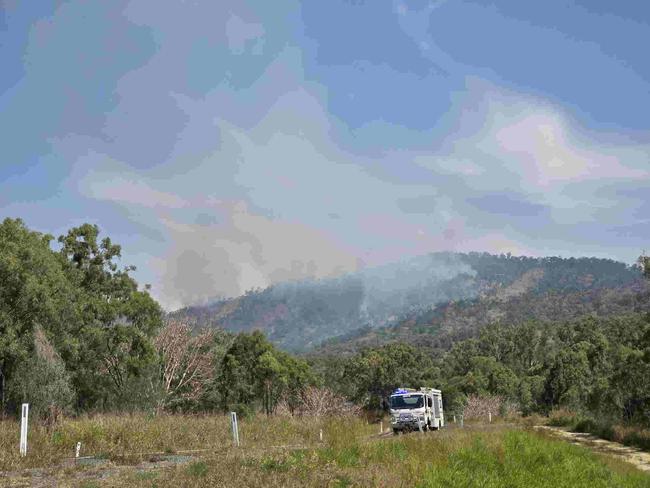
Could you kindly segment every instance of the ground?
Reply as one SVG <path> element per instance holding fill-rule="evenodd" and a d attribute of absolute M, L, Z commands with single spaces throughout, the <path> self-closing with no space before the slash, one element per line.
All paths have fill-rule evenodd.
<path fill-rule="evenodd" d="M 506 423 L 497 418 L 493 424 L 466 424 L 464 428 L 452 425 L 439 431 L 403 435 L 379 434 L 379 426 L 358 418 L 323 419 L 305 418 L 258 417 L 240 420 L 241 446 L 234 448 L 227 417 L 223 416 L 98 416 L 65 421 L 50 430 L 37 425 L 31 428 L 28 457 L 22 458 L 17 453 L 18 422 L 0 421 L 0 485 L 11 487 L 101 487 L 230 486 L 301 487 L 305 486 L 486 487 L 650 487 L 650 475 L 613 456 L 571 444 L 553 436 L 570 435 L 555 431 L 529 429 L 521 423 Z M 74 445 L 82 441 L 82 458 L 74 460 Z"/>

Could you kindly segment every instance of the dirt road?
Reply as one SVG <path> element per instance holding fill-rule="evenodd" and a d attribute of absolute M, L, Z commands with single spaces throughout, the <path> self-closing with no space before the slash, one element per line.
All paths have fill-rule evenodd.
<path fill-rule="evenodd" d="M 590 434 L 571 432 L 557 427 L 541 426 L 536 426 L 535 429 L 541 432 L 546 432 L 556 437 L 561 438 L 575 444 L 586 446 L 595 451 L 614 456 L 634 465 L 639 469 L 650 473 L 650 453 L 641 450 L 633 447 L 629 447 L 619 443 L 598 438 Z"/>

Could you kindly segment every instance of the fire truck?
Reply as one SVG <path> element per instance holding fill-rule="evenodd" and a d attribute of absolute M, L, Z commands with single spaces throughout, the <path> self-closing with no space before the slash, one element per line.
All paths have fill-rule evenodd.
<path fill-rule="evenodd" d="M 389 404 L 390 408 L 391 424 L 394 434 L 416 430 L 426 431 L 427 430 L 437 430 L 445 425 L 441 390 L 425 387 L 417 389 L 405 388 L 397 388 L 390 396 Z"/>

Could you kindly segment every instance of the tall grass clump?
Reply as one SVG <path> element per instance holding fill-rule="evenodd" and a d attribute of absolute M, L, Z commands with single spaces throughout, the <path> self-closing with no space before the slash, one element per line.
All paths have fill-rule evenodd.
<path fill-rule="evenodd" d="M 589 451 L 580 447 L 547 439 L 525 432 L 510 431 L 504 435 L 503 442 L 496 445 L 488 442 L 483 438 L 476 438 L 471 445 L 462 448 L 450 455 L 445 465 L 432 466 L 427 471 L 423 480 L 416 486 L 425 487 L 460 487 L 479 486 L 487 488 L 508 486 L 513 487 L 619 487 L 630 486 L 635 487 L 650 486 L 650 477 L 641 473 L 616 473 Z"/>
<path fill-rule="evenodd" d="M 551 411 L 548 417 L 547 424 L 551 426 L 560 427 L 568 427 L 573 428 L 579 422 L 584 418 L 578 413 L 574 411 L 562 408 L 559 409 L 555 409 Z"/>

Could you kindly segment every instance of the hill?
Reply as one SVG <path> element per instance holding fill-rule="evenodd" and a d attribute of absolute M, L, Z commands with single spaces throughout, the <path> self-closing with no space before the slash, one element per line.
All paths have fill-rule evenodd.
<path fill-rule="evenodd" d="M 519 321 L 531 318 L 561 320 L 592 313 L 603 315 L 638 310 L 646 303 L 638 297 L 646 290 L 640 268 L 608 259 L 546 257 L 540 258 L 482 253 L 435 253 L 326 280 L 283 283 L 230 299 L 216 301 L 208 305 L 187 307 L 169 314 L 170 318 L 187 321 L 198 327 L 220 327 L 233 332 L 261 330 L 277 345 L 287 350 L 304 351 L 320 346 L 332 351 L 354 350 L 363 345 L 374 345 L 398 339 L 413 343 L 444 347 L 455 340 L 470 336 L 484 325 L 496 321 Z"/>

